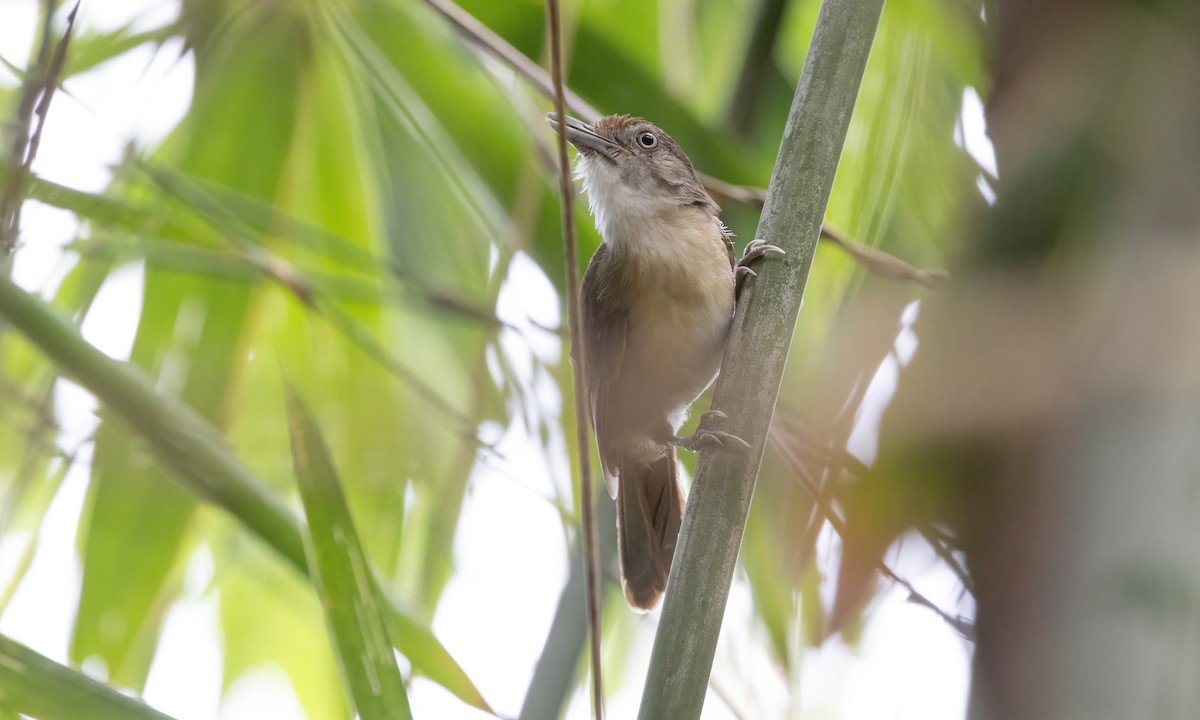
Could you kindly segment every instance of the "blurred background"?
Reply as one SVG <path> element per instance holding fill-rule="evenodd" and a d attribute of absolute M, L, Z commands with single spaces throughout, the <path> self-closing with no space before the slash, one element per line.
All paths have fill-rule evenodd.
<path fill-rule="evenodd" d="M 831 236 L 817 251 L 712 673 L 704 718 L 1150 717 L 1193 717 L 1200 646 L 1195 297 L 1198 179 L 1196 10 L 1187 3 L 1081 4 L 896 0 L 885 5 L 826 217 Z M 543 71 L 548 59 L 543 3 L 533 0 L 181 0 L 82 2 L 25 185 L 8 275 L 22 288 L 49 301 L 109 357 L 130 361 L 220 429 L 251 473 L 300 514 L 287 431 L 284 379 L 300 388 L 328 442 L 368 556 L 414 628 L 401 659 L 416 718 L 588 718 L 571 377 L 567 358 L 562 241 Z M 150 456 L 145 441 L 12 328 L 0 322 L 0 633 L 182 719 L 353 718 L 313 587 L 224 508 L 199 499 Z M 643 115 L 668 131 L 708 177 L 740 246 L 751 238 L 820 5 L 816 0 L 566 0 L 563 30 L 575 111 Z M 52 67 L 73 3 L 0 0 L 0 104 L 6 151 L 19 136 L 23 89 L 33 69 Z M 597 507 L 606 543 L 603 654 L 610 717 L 635 717 L 658 616 L 630 613 L 614 576 L 611 501 L 601 493 Z M 600 241 L 579 202 L 582 256 Z"/>

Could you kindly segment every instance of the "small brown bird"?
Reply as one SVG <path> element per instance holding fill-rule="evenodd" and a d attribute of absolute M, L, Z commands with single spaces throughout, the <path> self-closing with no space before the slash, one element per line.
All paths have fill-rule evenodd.
<path fill-rule="evenodd" d="M 578 150 L 577 173 L 588 196 L 589 207 L 603 241 L 590 262 L 582 282 L 581 301 L 592 419 L 606 485 L 617 503 L 619 551 L 623 586 L 628 601 L 635 609 L 652 610 L 665 590 L 684 508 L 684 496 L 677 478 L 675 447 L 696 451 L 706 445 L 746 444 L 734 435 L 706 427 L 707 420 L 724 418 L 720 412 L 706 413 L 696 433 L 683 439 L 677 435 L 691 405 L 713 381 L 719 369 L 735 309 L 735 294 L 745 276 L 754 274 L 746 265 L 769 251 L 783 251 L 756 240 L 749 245 L 740 264 L 736 262 L 731 235 L 718 218 L 719 208 L 698 180 L 691 161 L 665 132 L 643 119 L 626 116 L 601 117 L 593 127 L 569 116 L 562 124 L 552 112 L 546 121 Z"/>

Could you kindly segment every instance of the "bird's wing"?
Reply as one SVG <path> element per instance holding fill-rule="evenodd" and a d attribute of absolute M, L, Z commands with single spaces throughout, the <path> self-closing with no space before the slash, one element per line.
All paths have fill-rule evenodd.
<path fill-rule="evenodd" d="M 620 286 L 609 279 L 615 271 L 606 244 L 601 244 L 591 260 L 583 278 L 581 292 L 581 314 L 587 360 L 588 394 L 599 454 L 609 492 L 615 499 L 617 490 L 617 473 L 621 460 L 611 446 L 611 418 L 609 405 L 610 391 L 615 385 L 621 372 L 625 350 L 628 310 L 616 295 L 615 289 Z"/>

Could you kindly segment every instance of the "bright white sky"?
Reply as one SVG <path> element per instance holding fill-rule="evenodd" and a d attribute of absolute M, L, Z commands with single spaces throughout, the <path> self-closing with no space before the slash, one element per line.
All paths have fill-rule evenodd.
<path fill-rule="evenodd" d="M 517 421 L 499 432 L 508 468 L 477 468 L 456 543 L 457 572 L 447 587 L 433 624 L 436 632 L 502 716 L 516 716 L 547 632 L 567 567 L 559 514 L 545 498 L 554 496 L 552 477 L 565 476 L 565 452 L 549 459 Z M 765 634 L 751 630 L 752 604 L 747 584 L 735 581 L 713 675 L 746 718 L 957 720 L 965 715 L 970 647 L 930 612 L 906 602 L 905 592 L 894 588 L 875 607 L 859 648 L 849 649 L 839 643 L 806 654 L 795 678 L 783 677 L 767 655 Z M 148 148 L 161 141 L 186 111 L 192 88 L 193 60 L 174 43 L 158 50 L 146 46 L 67 82 L 67 92 L 56 95 L 34 170 L 43 176 L 75 188 L 100 192 L 127 141 Z M 170 610 L 145 692 L 146 701 L 180 720 L 287 720 L 304 717 L 286 676 L 275 667 L 260 667 L 237 681 L 224 699 L 219 697 L 221 662 L 216 596 L 207 588 L 213 569 L 208 551 L 202 547 L 190 561 L 183 598 Z M 49 509 L 32 569 L 0 619 L 0 632 L 65 663 L 70 629 L 78 599 L 80 570 L 73 537 L 87 487 L 90 447 L 82 444 L 79 459 Z M 559 323 L 553 288 L 532 260 L 519 256 L 501 295 L 499 315 L 530 330 L 522 335 L 507 330 L 502 344 L 547 413 L 557 413 L 562 404 L 552 380 L 534 375 L 532 356 L 558 358 L 557 341 L 534 329 L 531 320 L 548 327 Z M 23 287 L 45 293 L 61 281 L 72 260 L 62 250 L 78 229 L 70 213 L 27 202 L 14 276 Z M 111 356 L 127 359 L 141 304 L 141 267 L 133 264 L 111 275 L 82 328 L 85 336 Z M 906 328 L 873 382 L 850 447 L 865 460 L 873 457 L 877 424 L 901 369 L 915 352 L 916 336 Z M 915 540 L 890 561 L 927 596 L 954 612 L 973 614 L 973 607 L 960 607 L 956 580 Z M 120 2 L 83 2 L 80 27 L 111 30 L 135 19 L 138 28 L 154 27 L 177 14 L 177 4 L 168 0 L 124 0 Z M 634 718 L 658 616 L 642 616 L 630 663 L 622 678 L 609 678 L 611 718 Z M 21 66 L 28 57 L 36 23 L 36 0 L 0 0 L 0 57 Z M 63 427 L 60 446 L 78 448 L 96 424 L 94 400 L 77 386 L 61 382 L 55 410 Z M 418 679 L 411 688 L 415 717 L 472 720 L 489 716 L 469 709 L 429 681 Z M 995 165 L 978 95 L 968 92 L 956 137 L 994 178 Z M 9 577 L 27 538 L 14 535 L 0 542 L 0 578 Z M 703 717 L 713 720 L 736 717 L 711 691 Z M 572 698 L 568 718 L 588 718 L 587 695 L 581 691 Z M 833 539 L 824 536 L 819 545 L 827 560 L 837 551 Z M 17 79 L 0 68 L 0 83 L 13 86 Z M 987 196 L 992 178 L 979 176 L 980 190 Z M 105 668 L 90 664 L 84 670 L 103 678 Z M 917 313 L 915 304 L 905 316 L 909 326 Z"/>

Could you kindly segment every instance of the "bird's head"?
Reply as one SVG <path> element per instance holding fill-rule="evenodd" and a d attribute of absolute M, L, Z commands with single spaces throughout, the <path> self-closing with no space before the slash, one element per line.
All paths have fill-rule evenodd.
<path fill-rule="evenodd" d="M 614 213 L 633 215 L 652 213 L 660 214 L 673 208 L 697 206 L 715 216 L 719 210 L 699 181 L 691 161 L 674 140 L 662 130 L 644 119 L 625 115 L 604 116 L 591 125 L 570 116 L 560 123 L 557 113 L 546 113 L 546 121 L 578 150 L 577 176 L 582 179 L 592 211 L 599 225 L 604 226 L 604 216 Z"/>

